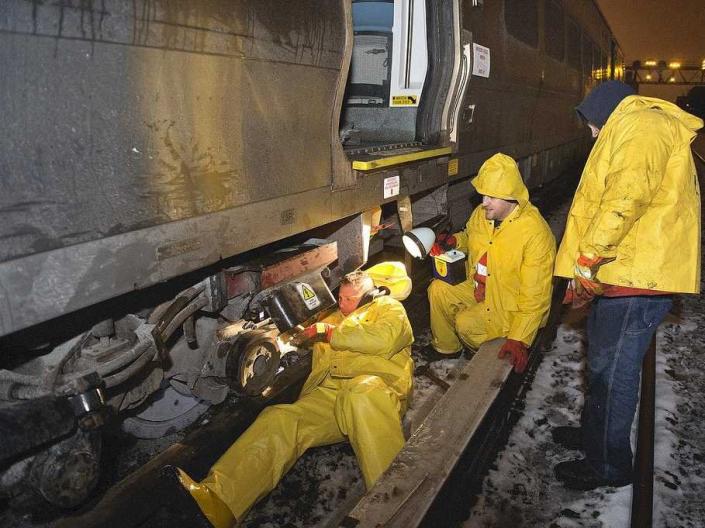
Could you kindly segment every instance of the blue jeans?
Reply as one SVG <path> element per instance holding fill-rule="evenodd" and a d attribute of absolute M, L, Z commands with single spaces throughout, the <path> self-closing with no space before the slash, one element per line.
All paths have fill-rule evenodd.
<path fill-rule="evenodd" d="M 632 479 L 632 452 L 630 442 L 630 433 L 639 395 L 642 361 L 657 327 L 666 316 L 672 305 L 672 296 L 632 296 L 628 297 L 596 297 L 593 302 L 587 324 L 588 349 L 587 362 L 588 389 L 581 419 L 586 457 L 592 467 L 604 478 L 612 480 Z"/>

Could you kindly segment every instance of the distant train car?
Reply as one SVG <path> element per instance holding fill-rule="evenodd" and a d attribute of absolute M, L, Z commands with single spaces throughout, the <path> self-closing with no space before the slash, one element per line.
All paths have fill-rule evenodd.
<path fill-rule="evenodd" d="M 493 152 L 502 151 L 517 158 L 529 188 L 539 186 L 585 154 L 586 135 L 572 110 L 588 88 L 603 79 L 622 76 L 621 53 L 595 3 L 552 0 L 253 0 L 196 2 L 157 0 L 47 3 L 11 0 L 0 6 L 0 112 L 4 118 L 0 142 L 0 367 L 0 404 L 3 465 L 0 491 L 9 495 L 30 487 L 55 505 L 72 507 L 86 498 L 97 481 L 100 464 L 100 429 L 108 408 L 135 436 L 154 437 L 187 426 L 211 404 L 222 402 L 230 390 L 259 395 L 273 381 L 281 355 L 294 348 L 293 329 L 336 305 L 331 291 L 345 272 L 355 269 L 413 225 L 449 214 L 457 224 L 467 216 L 468 179 Z M 398 227 L 369 246 L 380 224 Z"/>

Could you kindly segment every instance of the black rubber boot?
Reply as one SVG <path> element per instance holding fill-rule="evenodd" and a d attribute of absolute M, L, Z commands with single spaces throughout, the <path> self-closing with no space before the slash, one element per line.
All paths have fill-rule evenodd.
<path fill-rule="evenodd" d="M 554 443 L 558 444 L 569 449 L 576 450 L 583 450 L 583 446 L 582 431 L 580 427 L 568 426 L 560 426 L 552 429 L 551 433 Z"/>
<path fill-rule="evenodd" d="M 608 479 L 602 476 L 595 471 L 586 459 L 575 459 L 557 464 L 554 468 L 554 472 L 557 479 L 563 483 L 565 487 L 577 490 L 585 491 L 607 486 L 616 487 L 620 487 L 632 484 L 632 478 L 618 479 Z"/>
<path fill-rule="evenodd" d="M 421 350 L 421 354 L 429 363 L 445 359 L 456 359 L 460 357 L 463 351 L 461 350 L 455 353 L 449 354 L 444 354 L 437 352 L 430 344 Z"/>

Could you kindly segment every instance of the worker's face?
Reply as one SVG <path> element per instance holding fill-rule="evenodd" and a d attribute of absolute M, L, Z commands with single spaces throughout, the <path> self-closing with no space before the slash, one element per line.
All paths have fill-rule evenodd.
<path fill-rule="evenodd" d="M 349 284 L 345 284 L 340 287 L 338 295 L 338 303 L 340 312 L 345 316 L 349 315 L 351 313 L 357 308 L 360 301 L 363 296 L 363 292 Z"/>
<path fill-rule="evenodd" d="M 589 126 L 592 136 L 592 138 L 597 138 L 599 134 L 601 129 L 595 125 L 591 123 L 588 123 L 588 128 Z"/>
<path fill-rule="evenodd" d="M 517 204 L 503 199 L 487 196 L 483 196 L 482 202 L 482 206 L 484 209 L 485 215 L 487 220 L 497 220 L 502 221 L 513 211 Z"/>

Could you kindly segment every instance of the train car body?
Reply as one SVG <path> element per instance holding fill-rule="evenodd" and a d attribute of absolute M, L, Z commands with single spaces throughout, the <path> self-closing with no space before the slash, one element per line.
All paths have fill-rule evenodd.
<path fill-rule="evenodd" d="M 15 440 L 0 487 L 6 491 L 28 480 L 51 502 L 69 507 L 83 500 L 97 480 L 99 453 L 94 410 L 108 405 L 119 414 L 148 404 L 157 392 L 185 406 L 193 417 L 236 387 L 250 394 L 265 389 L 260 370 L 272 376 L 294 323 L 285 308 L 293 297 L 315 295 L 318 310 L 335 304 L 330 291 L 342 274 L 365 264 L 381 210 L 403 229 L 437 216 L 450 215 L 456 224 L 467 216 L 468 179 L 489 155 L 501 151 L 517 158 L 529 188 L 542 185 L 585 154 L 587 137 L 573 109 L 594 82 L 621 76 L 621 54 L 595 3 L 552 0 L 299 0 L 210 0 L 206 2 L 151 0 L 47 3 L 11 0 L 0 7 L 0 108 L 4 125 L 0 140 L 0 341 L 0 395 L 7 416 L 23 417 L 58 406 L 70 416 L 42 437 L 43 452 L 20 434 Z M 154 436 L 193 420 L 161 412 Z M 259 255 L 311 238 L 318 240 L 295 253 L 278 252 L 276 259 Z M 62 483 L 72 478 L 72 463 L 84 479 L 70 492 L 61 491 Z M 61 458 L 65 470 L 49 485 L 45 470 Z M 154 401 L 135 428 L 144 435 Z M 56 401 L 70 398 L 68 410 Z"/>

